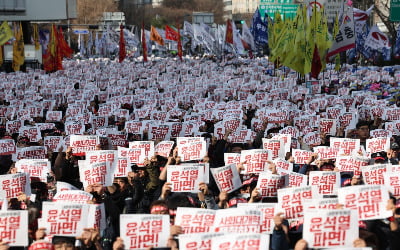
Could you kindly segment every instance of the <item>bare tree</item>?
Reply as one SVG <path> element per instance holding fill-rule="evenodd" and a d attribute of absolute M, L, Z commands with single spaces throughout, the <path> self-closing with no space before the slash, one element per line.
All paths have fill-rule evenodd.
<path fill-rule="evenodd" d="M 73 20 L 73 23 L 84 24 L 96 24 L 100 21 L 103 15 L 103 12 L 113 12 L 117 11 L 118 7 L 114 0 L 77 0 L 77 8 L 78 12 L 77 15 L 77 19 Z"/>

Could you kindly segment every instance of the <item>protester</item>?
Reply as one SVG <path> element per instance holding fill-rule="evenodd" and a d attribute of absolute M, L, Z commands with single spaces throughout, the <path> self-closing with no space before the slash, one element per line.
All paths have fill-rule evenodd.
<path fill-rule="evenodd" d="M 294 72 L 278 67 L 272 76 L 273 65 L 264 58 L 224 61 L 186 58 L 181 62 L 165 59 L 155 60 L 148 64 L 134 61 L 120 64 L 104 59 L 67 62 L 63 71 L 47 74 L 39 70 L 29 70 L 25 73 L 3 74 L 0 114 L 3 119 L 0 130 L 1 157 L 0 166 L 0 218 L 7 218 L 8 223 L 0 232 L 0 248 L 23 246 L 32 249 L 115 249 L 165 247 L 187 249 L 187 244 L 206 243 L 209 249 L 216 244 L 233 244 L 243 237 L 268 244 L 270 249 L 297 249 L 333 247 L 370 247 L 374 249 L 398 249 L 399 232 L 399 192 L 398 141 L 400 116 L 396 107 L 383 96 L 378 97 L 371 93 L 379 87 L 370 83 L 380 83 L 379 88 L 390 93 L 400 80 L 400 71 L 390 75 L 383 70 L 347 67 L 339 74 L 332 70 L 314 86 L 296 81 Z M 352 82 L 357 82 L 357 90 L 350 87 Z M 11 224 L 19 217 L 20 224 Z"/>

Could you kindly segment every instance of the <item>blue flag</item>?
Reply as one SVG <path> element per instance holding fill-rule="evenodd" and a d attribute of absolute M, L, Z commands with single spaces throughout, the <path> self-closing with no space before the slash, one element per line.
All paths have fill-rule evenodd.
<path fill-rule="evenodd" d="M 393 53 L 394 53 L 394 57 L 396 58 L 400 58 L 400 25 L 398 25 L 397 34 L 396 40 Z"/>
<path fill-rule="evenodd" d="M 264 23 L 261 18 L 258 7 L 253 15 L 252 23 L 251 27 L 251 31 L 254 38 L 256 44 L 258 45 L 267 44 L 268 42 L 268 31 L 267 33 L 268 24 Z"/>

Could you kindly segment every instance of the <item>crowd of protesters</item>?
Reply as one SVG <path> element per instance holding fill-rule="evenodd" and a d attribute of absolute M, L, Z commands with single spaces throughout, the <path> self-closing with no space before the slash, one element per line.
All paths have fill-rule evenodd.
<path fill-rule="evenodd" d="M 206 59 L 177 61 L 158 59 L 145 64 L 132 62 L 117 63 L 101 59 L 67 62 L 63 71 L 47 74 L 39 70 L 29 70 L 25 73 L 1 73 L 0 94 L 1 108 L 7 111 L 1 114 L 0 140 L 14 138 L 17 148 L 43 145 L 43 139 L 32 143 L 28 137 L 6 131 L 6 122 L 19 119 L 18 110 L 31 106 L 42 107 L 42 115 L 30 119 L 22 118 L 24 126 L 34 126 L 39 123 L 54 123 L 54 128 L 43 130 L 41 136 L 66 136 L 65 122 L 75 119 L 66 112 L 70 105 L 76 103 L 84 104 L 82 113 L 91 113 L 96 116 L 103 105 L 108 103 L 117 104 L 117 109 L 129 110 L 129 118 L 109 113 L 107 127 L 125 132 L 125 123 L 129 120 L 155 120 L 150 111 L 165 111 L 171 114 L 164 122 L 183 122 L 199 114 L 201 125 L 192 135 L 205 137 L 208 141 L 207 155 L 201 161 L 213 168 L 225 166 L 224 153 L 239 153 L 243 150 L 262 148 L 261 138 L 270 138 L 286 126 L 296 126 L 294 119 L 303 115 L 313 115 L 326 116 L 326 107 L 338 105 L 346 112 L 357 112 L 366 100 L 371 100 L 369 107 L 396 107 L 400 102 L 397 98 L 399 77 L 395 68 L 354 68 L 346 65 L 340 72 L 329 70 L 320 75 L 318 90 L 297 79 L 297 74 L 286 68 L 277 68 L 265 59 L 242 60 L 234 59 L 219 61 Z M 48 149 L 48 158 L 51 162 L 51 171 L 47 183 L 31 180 L 31 187 L 36 196 L 34 202 L 24 193 L 8 201 L 8 210 L 29 210 L 29 249 L 36 249 L 124 249 L 124 242 L 119 236 L 119 220 L 121 214 L 169 214 L 171 218 L 171 237 L 167 244 L 172 249 L 177 249 L 179 243 L 176 236 L 182 233 L 182 229 L 172 221 L 177 207 L 195 207 L 207 209 L 229 209 L 239 202 L 277 202 L 277 198 L 262 198 L 256 186 L 257 174 L 242 176 L 243 187 L 231 193 L 220 192 L 212 176 L 209 183 L 200 183 L 197 194 L 171 192 L 171 183 L 166 182 L 168 166 L 178 165 L 182 162 L 175 147 L 168 158 L 156 155 L 146 160 L 143 166 L 133 165 L 127 176 L 114 178 L 113 185 L 106 187 L 96 184 L 83 187 L 79 174 L 78 160 L 83 160 L 85 156 L 76 156 L 71 148 L 67 145 L 54 152 Z M 72 240 L 67 237 L 54 237 L 52 244 L 46 241 L 46 230 L 38 227 L 37 219 L 41 216 L 41 202 L 51 200 L 58 182 L 66 182 L 93 195 L 92 203 L 104 203 L 107 219 L 107 228 L 102 231 L 92 228 L 85 229 L 82 235 Z M 388 207 L 393 213 L 393 217 L 380 220 L 367 220 L 359 229 L 359 238 L 354 239 L 354 247 L 370 247 L 374 249 L 400 249 L 400 231 L 398 227 L 400 212 L 396 206 L 398 197 L 391 196 Z M 206 118 L 206 102 L 212 102 L 215 110 L 218 103 L 234 103 L 242 112 L 242 126 L 255 132 L 251 140 L 246 143 L 232 143 L 228 140 L 234 131 L 226 129 L 222 138 L 216 138 L 214 125 L 220 121 L 220 117 Z M 349 128 L 337 126 L 336 135 L 321 134 L 320 145 L 307 145 L 301 138 L 291 138 L 300 149 L 311 150 L 315 146 L 330 146 L 329 137 L 356 138 L 364 148 L 372 130 L 385 128 L 385 121 L 380 114 L 366 115 L 357 114 L 356 126 Z M 307 243 L 302 237 L 302 225 L 290 225 L 281 212 L 273 218 L 275 225 L 270 241 L 270 249 L 307 249 Z M 386 163 L 395 165 L 399 163 L 400 138 L 393 133 L 388 151 L 371 154 L 370 164 Z M 304 174 L 314 171 L 337 171 L 334 161 L 318 160 L 318 155 L 313 153 L 307 164 L 294 164 L 293 171 Z M 275 107 L 278 102 L 288 113 L 288 119 L 281 123 L 271 123 L 267 117 L 258 117 L 258 108 Z M 12 155 L 0 155 L 0 175 L 16 173 L 15 160 Z M 55 100 L 52 110 L 62 111 L 62 121 L 46 121 L 47 109 L 43 108 L 44 100 Z M 331 102 L 314 109 L 311 103 L 316 100 L 332 98 L 339 101 L 342 96 L 350 97 L 356 100 L 350 106 L 343 102 Z M 363 185 L 363 177 L 342 174 L 342 186 Z M 150 137 L 145 129 L 141 135 L 126 133 L 128 141 L 140 140 L 145 142 Z M 133 95 L 133 103 L 118 103 L 118 98 L 126 95 Z M 86 123 L 84 135 L 95 134 L 97 129 Z M 136 110 L 150 110 L 145 117 L 138 117 Z M 252 119 L 262 119 L 261 127 L 254 128 Z M 6 241 L 1 241 L 0 250 L 9 248 Z M 272 162 L 268 169 L 274 174 L 278 173 Z M 284 159 L 293 162 L 293 157 L 289 151 Z M 99 145 L 99 149 L 115 149 L 108 145 Z M 243 169 L 243 162 L 237 165 L 239 172 Z M 255 97 L 257 93 L 266 94 L 260 99 Z"/>

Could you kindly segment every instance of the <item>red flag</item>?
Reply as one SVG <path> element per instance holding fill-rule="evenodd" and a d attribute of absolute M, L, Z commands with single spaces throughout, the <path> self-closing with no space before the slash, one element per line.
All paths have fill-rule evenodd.
<path fill-rule="evenodd" d="M 60 27 L 58 32 L 57 41 L 58 45 L 60 48 L 61 56 L 63 57 L 72 58 L 73 51 L 69 46 L 67 42 L 65 40 L 62 30 L 62 28 Z"/>
<path fill-rule="evenodd" d="M 225 42 L 228 43 L 233 44 L 233 30 L 232 23 L 230 19 L 228 19 L 227 22 L 226 29 L 226 33 Z"/>
<path fill-rule="evenodd" d="M 148 61 L 147 56 L 147 48 L 145 35 L 144 22 L 142 22 L 142 43 L 143 57 L 143 61 L 146 62 Z"/>
<path fill-rule="evenodd" d="M 165 27 L 165 38 L 169 40 L 178 41 L 178 36 L 179 36 L 177 31 L 176 31 L 167 25 Z"/>
<path fill-rule="evenodd" d="M 123 30 L 123 26 L 121 24 L 120 26 L 120 32 L 119 49 L 119 63 L 120 63 L 125 59 L 126 55 L 126 50 L 124 36 Z"/>
<path fill-rule="evenodd" d="M 181 61 L 182 61 L 183 52 L 182 51 L 182 45 L 181 41 L 180 32 L 179 25 L 178 28 L 178 46 L 177 44 L 178 48 L 178 55 Z"/>
<path fill-rule="evenodd" d="M 316 44 L 314 48 L 312 63 L 311 68 L 311 77 L 318 79 L 318 76 L 322 69 L 322 65 L 320 57 L 317 46 Z"/>
<path fill-rule="evenodd" d="M 58 64 L 58 59 L 57 52 L 58 48 L 57 41 L 57 33 L 54 25 L 53 23 L 50 33 L 50 39 L 47 48 L 46 52 L 43 56 L 43 60 L 44 68 L 46 72 L 52 72 L 57 71 L 59 67 Z"/>

